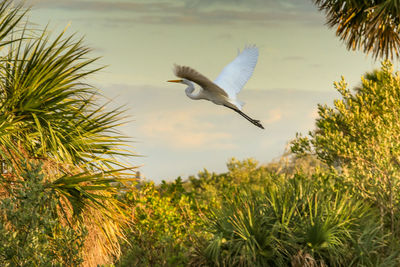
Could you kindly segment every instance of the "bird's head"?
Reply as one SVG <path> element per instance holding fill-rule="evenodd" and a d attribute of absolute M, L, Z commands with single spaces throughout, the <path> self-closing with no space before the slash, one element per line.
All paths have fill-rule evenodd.
<path fill-rule="evenodd" d="M 180 79 L 176 80 L 168 80 L 167 82 L 181 83 L 182 83 L 183 85 L 184 81 L 183 79 Z"/>
<path fill-rule="evenodd" d="M 189 87 L 194 89 L 194 85 L 190 80 L 183 78 L 175 80 L 168 80 L 167 82 L 179 83 L 181 84 L 188 85 Z"/>

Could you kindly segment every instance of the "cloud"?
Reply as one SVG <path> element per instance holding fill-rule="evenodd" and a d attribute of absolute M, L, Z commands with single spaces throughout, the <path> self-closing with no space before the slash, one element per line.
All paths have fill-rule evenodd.
<path fill-rule="evenodd" d="M 168 110 L 170 111 L 160 113 L 159 111 L 146 115 L 146 119 L 144 124 L 139 129 L 142 135 L 150 139 L 156 139 L 157 143 L 161 143 L 165 146 L 176 149 L 199 149 L 203 150 L 224 149 L 231 149 L 235 147 L 231 142 L 231 134 L 219 131 L 215 126 L 215 124 L 209 122 L 204 118 L 208 116 L 205 112 L 182 110 Z"/>
<path fill-rule="evenodd" d="M 268 113 L 269 117 L 264 120 L 265 124 L 271 124 L 277 122 L 281 120 L 283 115 L 283 111 L 279 108 L 274 108 L 276 109 L 269 110 Z"/>
<path fill-rule="evenodd" d="M 185 0 L 186 5 L 192 7 L 200 7 L 219 6 L 230 7 L 234 6 L 236 7 L 258 9 L 261 8 L 275 9 L 296 10 L 308 10 L 312 9 L 312 5 L 305 1 L 293 0 Z"/>
<path fill-rule="evenodd" d="M 260 26 L 268 24 L 280 24 L 289 22 L 302 22 L 308 24 L 320 18 L 309 8 L 310 4 L 306 5 L 303 3 L 300 5 L 293 1 L 286 2 L 276 1 L 264 1 L 258 0 L 246 1 L 228 1 L 224 0 L 214 1 L 194 1 L 175 0 L 154 2 L 134 1 L 127 2 L 121 1 L 117 1 L 113 2 L 109 1 L 91 0 L 82 1 L 74 0 L 67 1 L 63 0 L 33 0 L 37 8 L 70 10 L 76 12 L 84 11 L 90 12 L 91 16 L 85 16 L 84 20 L 106 20 L 111 22 L 115 27 L 116 23 L 123 24 L 136 24 L 140 23 L 151 24 L 164 24 L 197 25 L 203 24 L 212 25 L 227 24 L 240 25 L 244 23 L 248 23 Z"/>
<path fill-rule="evenodd" d="M 170 7 L 182 7 L 186 10 L 200 9 L 217 7 L 227 9 L 237 8 L 250 10 L 263 9 L 287 11 L 308 11 L 312 12 L 316 9 L 311 4 L 306 1 L 290 0 L 167 0 L 154 2 L 150 2 L 141 0 L 122 1 L 96 0 L 27 0 L 26 2 L 30 5 L 51 8 L 74 9 L 83 9 L 113 11 L 125 11 L 129 12 L 138 10 L 139 11 L 159 11 L 163 8 L 167 11 L 171 11 Z"/>
<path fill-rule="evenodd" d="M 146 13 L 166 11 L 167 12 L 171 12 L 173 9 L 178 7 L 177 3 L 169 2 L 150 3 L 134 2 L 110 1 L 88 0 L 84 1 L 72 0 L 67 1 L 63 0 L 34 0 L 33 3 L 35 7 L 53 9 L 80 10 L 86 10 L 100 12 L 112 12 L 116 11 L 121 12 L 139 12 Z"/>
<path fill-rule="evenodd" d="M 244 108 L 244 112 L 250 116 L 261 120 L 266 129 L 262 130 L 253 125 L 239 115 L 225 108 L 206 101 L 194 101 L 187 99 L 183 91 L 169 87 L 137 86 L 118 84 L 104 88 L 103 93 L 120 104 L 125 104 L 133 118 L 132 123 L 127 124 L 121 131 L 135 139 L 135 150 L 146 157 L 135 159 L 135 164 L 146 164 L 141 170 L 145 176 L 158 180 L 193 174 L 203 168 L 219 171 L 225 171 L 225 161 L 232 157 L 240 159 L 251 157 L 256 158 L 262 162 L 266 162 L 280 155 L 288 141 L 294 138 L 296 132 L 306 133 L 315 128 L 315 119 L 311 114 L 315 113 L 317 103 L 331 103 L 336 94 L 333 90 L 318 92 L 291 89 L 257 90 L 244 90 L 240 95 L 240 99 L 247 103 Z"/>

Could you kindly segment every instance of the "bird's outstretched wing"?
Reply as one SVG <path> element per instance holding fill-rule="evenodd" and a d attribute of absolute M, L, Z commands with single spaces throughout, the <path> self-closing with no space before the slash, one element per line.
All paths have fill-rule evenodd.
<path fill-rule="evenodd" d="M 210 90 L 225 96 L 228 97 L 227 93 L 223 90 L 217 86 L 209 79 L 192 68 L 191 68 L 187 66 L 182 66 L 174 64 L 174 72 L 177 77 L 184 78 L 186 79 L 194 82 L 201 86 L 204 90 Z"/>
<path fill-rule="evenodd" d="M 238 56 L 230 63 L 225 67 L 219 75 L 214 82 L 218 86 L 226 91 L 230 98 L 235 99 L 237 94 L 245 85 L 252 75 L 258 59 L 258 48 L 255 46 L 244 47 L 243 52 L 239 52 Z"/>

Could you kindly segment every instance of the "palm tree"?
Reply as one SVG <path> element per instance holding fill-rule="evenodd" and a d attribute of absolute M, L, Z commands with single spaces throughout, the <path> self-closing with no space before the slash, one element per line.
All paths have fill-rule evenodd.
<path fill-rule="evenodd" d="M 48 32 L 29 29 L 29 24 L 20 25 L 26 13 L 21 5 L 12 6 L 12 0 L 4 0 L 0 6 L 0 142 L 1 175 L 9 178 L 9 184 L 3 182 L 0 189 L 9 187 L 19 176 L 24 161 L 44 163 L 44 170 L 51 185 L 49 189 L 56 190 L 60 197 L 60 209 L 64 210 L 66 220 L 73 220 L 90 226 L 94 233 L 91 239 L 98 240 L 89 247 L 95 247 L 106 261 L 107 255 L 118 254 L 119 249 L 118 238 L 123 237 L 122 229 L 126 222 L 123 206 L 115 197 L 118 191 L 115 185 L 124 182 L 131 169 L 120 162 L 119 157 L 134 155 L 126 147 L 126 138 L 115 129 L 123 122 L 123 111 L 119 108 L 106 111 L 106 105 L 96 105 L 96 98 L 102 97 L 96 88 L 85 83 L 85 79 L 100 68 L 89 68 L 95 60 L 88 56 L 90 49 L 83 45 L 81 39 L 76 39 L 74 35 L 68 36 L 63 32 L 54 38 L 50 38 Z M 92 264 L 101 263 L 92 259 Z"/>
<path fill-rule="evenodd" d="M 326 12 L 327 20 L 327 24 L 331 27 L 337 27 L 336 32 L 337 36 L 346 43 L 348 49 L 354 50 L 359 49 L 366 53 L 371 52 L 374 58 L 381 57 L 390 58 L 399 57 L 400 39 L 400 4 L 398 0 L 372 0 L 368 1 L 362 0 L 314 0 L 314 2 L 319 9 Z"/>

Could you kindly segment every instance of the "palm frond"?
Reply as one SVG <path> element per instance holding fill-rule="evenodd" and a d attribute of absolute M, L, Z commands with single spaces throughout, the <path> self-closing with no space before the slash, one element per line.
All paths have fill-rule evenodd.
<path fill-rule="evenodd" d="M 50 36 L 47 31 L 32 31 L 28 28 L 29 24 L 21 25 L 21 21 L 25 14 L 22 10 L 22 6 L 12 7 L 11 0 L 5 0 L 0 5 L 0 46 L 3 54 L 0 58 L 0 172 L 10 174 L 9 185 L 20 177 L 24 160 L 44 163 L 44 171 L 49 182 L 49 187 L 58 192 L 60 199 L 60 207 L 65 207 L 64 214 L 70 214 L 71 219 L 78 218 L 79 223 L 89 224 L 93 231 L 89 234 L 105 258 L 112 254 L 117 255 L 119 251 L 118 238 L 123 238 L 123 228 L 126 224 L 126 216 L 123 205 L 117 200 L 118 185 L 132 180 L 126 178 L 134 176 L 134 171 L 119 160 L 119 156 L 134 156 L 126 144 L 127 138 L 116 129 L 125 119 L 121 108 L 107 110 L 107 104 L 98 105 L 96 101 L 100 96 L 97 89 L 86 83 L 85 79 L 103 67 L 91 68 L 97 59 L 89 56 L 91 49 L 83 45 L 83 40 L 63 32 L 54 37 Z M 4 182 L 3 187 L 8 187 Z"/>
<path fill-rule="evenodd" d="M 19 40 L 17 39 L 10 38 L 11 33 L 19 31 L 18 26 L 28 10 L 22 11 L 22 4 L 17 4 L 15 7 L 12 0 L 3 0 L 0 4 L 0 49 L 3 47 L 8 45 Z"/>
<path fill-rule="evenodd" d="M 122 166 L 114 157 L 119 155 L 128 156 L 133 154 L 126 149 L 123 149 L 127 140 L 124 136 L 119 135 L 115 128 L 123 122 L 122 112 L 119 108 L 109 111 L 104 111 L 104 106 L 98 106 L 94 104 L 93 100 L 98 94 L 94 88 L 80 81 L 100 68 L 88 70 L 85 69 L 97 59 L 86 59 L 89 49 L 82 45 L 82 40 L 74 41 L 72 36 L 65 38 L 63 32 L 50 42 L 48 35 L 44 33 L 37 38 L 29 41 L 21 39 L 9 51 L 7 60 L 3 61 L 2 67 L 4 75 L 0 89 L 0 109 L 18 128 L 19 133 L 16 139 L 20 140 L 24 150 L 35 157 L 52 158 L 73 164 L 88 164 L 93 168 L 98 169 L 105 166 L 117 165 Z"/>
<path fill-rule="evenodd" d="M 376 57 L 392 58 L 400 56 L 400 3 L 396 0 L 381 0 L 375 1 L 353 0 L 313 0 L 318 8 L 326 13 L 327 19 L 327 24 L 331 27 L 336 27 L 336 33 L 346 44 L 348 49 L 354 50 L 359 49 L 367 53 L 372 53 L 373 57 L 378 58 Z"/>

